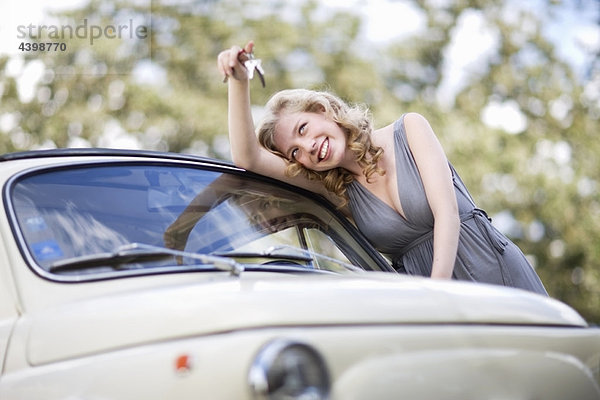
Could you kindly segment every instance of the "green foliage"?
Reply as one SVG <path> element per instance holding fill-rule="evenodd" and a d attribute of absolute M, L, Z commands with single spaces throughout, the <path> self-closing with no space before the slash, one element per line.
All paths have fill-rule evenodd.
<path fill-rule="evenodd" d="M 291 4 L 285 0 L 165 2 L 152 1 L 151 7 L 141 7 L 138 2 L 93 0 L 81 9 L 55 16 L 61 23 L 75 26 L 85 19 L 100 26 L 127 19 L 149 28 L 146 40 L 99 39 L 91 46 L 88 39 L 69 39 L 66 52 L 24 53 L 24 67 L 44 66 L 32 100 L 20 99 L 16 76 L 9 74 L 8 57 L 0 58 L 0 117 L 5 120 L 0 137 L 0 151 L 7 152 L 43 147 L 94 146 L 130 146 L 229 158 L 226 136 L 227 112 L 226 88 L 216 70 L 216 57 L 219 51 L 252 38 L 266 71 L 267 89 L 252 81 L 252 101 L 258 108 L 277 90 L 299 86 L 332 90 L 350 102 L 368 102 L 378 126 L 388 124 L 407 111 L 421 112 L 429 119 L 452 161 L 481 207 L 493 215 L 511 215 L 515 220 L 509 234 L 532 260 L 551 295 L 575 307 L 589 321 L 600 324 L 600 250 L 598 230 L 600 223 L 600 201 L 598 180 L 600 145 L 597 138 L 600 114 L 599 99 L 586 92 L 600 72 L 592 70 L 589 80 L 583 81 L 556 55 L 556 49 L 541 36 L 541 22 L 536 15 L 522 13 L 506 22 L 499 10 L 501 3 L 492 0 L 446 2 L 448 6 L 428 6 L 429 2 L 412 2 L 425 13 L 427 25 L 423 34 L 377 46 L 364 41 L 360 16 L 349 12 L 323 13 L 318 2 L 308 0 Z M 497 54 L 490 58 L 485 72 L 473 74 L 450 106 L 440 107 L 435 94 L 444 79 L 444 55 L 460 17 L 468 10 L 480 11 L 499 38 Z M 526 129 L 512 134 L 486 126 L 481 117 L 490 103 L 516 105 L 526 120 Z M 144 65 L 151 79 L 140 79 Z"/>

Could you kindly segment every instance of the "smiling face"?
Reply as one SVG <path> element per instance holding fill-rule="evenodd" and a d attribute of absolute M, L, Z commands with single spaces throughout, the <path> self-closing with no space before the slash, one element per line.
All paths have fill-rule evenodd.
<path fill-rule="evenodd" d="M 345 134 L 338 124 L 321 112 L 294 112 L 290 113 L 282 113 L 275 129 L 274 143 L 278 151 L 285 155 L 288 160 L 296 161 L 306 168 L 315 171 L 324 171 L 334 168 L 344 166 L 347 155 L 347 139 Z"/>

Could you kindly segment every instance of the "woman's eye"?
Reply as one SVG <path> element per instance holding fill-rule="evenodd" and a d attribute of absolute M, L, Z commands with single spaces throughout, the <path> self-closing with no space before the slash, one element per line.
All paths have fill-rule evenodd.
<path fill-rule="evenodd" d="M 291 158 L 295 160 L 297 158 L 298 150 L 299 149 L 296 149 L 292 150 L 291 154 Z"/>
<path fill-rule="evenodd" d="M 302 123 L 304 124 L 300 125 L 299 129 L 299 133 L 301 136 L 304 132 L 306 125 L 306 123 Z"/>

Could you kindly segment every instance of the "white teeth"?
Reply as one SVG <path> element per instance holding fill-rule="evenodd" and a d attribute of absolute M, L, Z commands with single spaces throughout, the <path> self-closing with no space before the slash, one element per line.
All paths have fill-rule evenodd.
<path fill-rule="evenodd" d="M 327 153 L 329 144 L 328 139 L 325 139 L 321 147 L 321 149 L 319 155 L 319 159 L 324 159 Z"/>

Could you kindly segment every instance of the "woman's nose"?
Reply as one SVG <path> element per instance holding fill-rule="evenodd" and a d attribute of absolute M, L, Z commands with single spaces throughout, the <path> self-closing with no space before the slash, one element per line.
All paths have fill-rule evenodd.
<path fill-rule="evenodd" d="M 305 149 L 306 152 L 310 154 L 314 154 L 317 150 L 317 144 L 315 140 L 310 138 L 305 138 L 304 144 L 303 145 Z"/>

